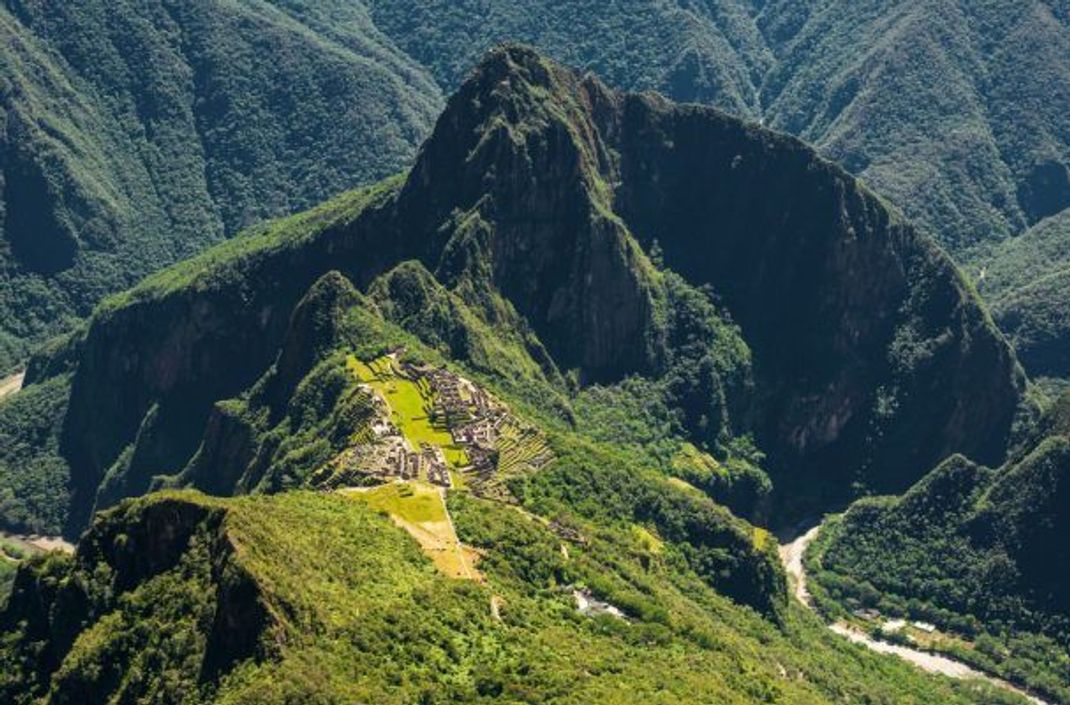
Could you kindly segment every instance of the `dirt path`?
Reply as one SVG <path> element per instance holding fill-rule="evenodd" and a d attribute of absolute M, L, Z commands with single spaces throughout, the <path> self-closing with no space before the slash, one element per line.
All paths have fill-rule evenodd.
<path fill-rule="evenodd" d="M 444 512 L 448 525 L 454 551 L 456 552 L 457 559 L 462 567 L 465 577 L 470 580 L 482 582 L 482 577 L 479 572 L 470 567 L 473 561 L 460 540 L 447 505 L 446 489 L 439 489 Z"/>
<path fill-rule="evenodd" d="M 0 531 L 0 537 L 22 547 L 31 553 L 53 551 L 59 551 L 70 554 L 75 553 L 75 546 L 60 537 L 33 535 L 21 535 Z"/>
<path fill-rule="evenodd" d="M 828 626 L 832 631 L 854 643 L 861 645 L 877 653 L 894 655 L 926 671 L 958 679 L 979 679 L 987 681 L 1001 688 L 1018 694 L 1036 705 L 1054 705 L 1023 691 L 1010 683 L 984 673 L 951 658 L 877 640 L 862 631 L 843 622 L 839 622 Z M 817 536 L 821 528 L 820 524 L 806 530 L 791 540 L 782 542 L 779 549 L 780 557 L 792 586 L 792 594 L 807 608 L 813 610 L 812 600 L 807 587 L 807 579 L 803 557 L 808 546 Z"/>
<path fill-rule="evenodd" d="M 449 577 L 484 582 L 484 577 L 475 566 L 481 556 L 476 549 L 466 546 L 460 541 L 446 502 L 446 493 L 443 488 L 420 482 L 398 482 L 373 487 L 361 488 L 341 488 L 339 492 L 361 498 L 374 508 L 387 512 L 395 524 L 409 533 L 417 541 L 424 552 L 441 572 Z"/>
<path fill-rule="evenodd" d="M 0 380 L 0 399 L 15 393 L 21 389 L 25 376 L 24 371 Z"/>

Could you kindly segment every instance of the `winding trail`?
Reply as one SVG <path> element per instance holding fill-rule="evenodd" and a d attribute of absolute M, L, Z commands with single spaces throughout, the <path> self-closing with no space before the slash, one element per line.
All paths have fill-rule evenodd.
<path fill-rule="evenodd" d="M 963 663 L 948 657 L 885 642 L 875 639 L 868 634 L 844 622 L 838 622 L 829 626 L 830 630 L 854 643 L 861 645 L 877 653 L 895 655 L 926 671 L 958 679 L 981 679 L 1021 696 L 1035 705 L 1055 705 L 1024 691 L 1008 682 L 975 669 Z M 797 534 L 792 540 L 782 542 L 779 548 L 780 559 L 792 585 L 792 595 L 813 612 L 812 598 L 807 588 L 807 579 L 803 557 L 808 546 L 817 536 L 821 528 L 821 523 Z"/>
<path fill-rule="evenodd" d="M 21 390 L 25 376 L 25 372 L 21 372 L 0 380 L 0 400 Z"/>

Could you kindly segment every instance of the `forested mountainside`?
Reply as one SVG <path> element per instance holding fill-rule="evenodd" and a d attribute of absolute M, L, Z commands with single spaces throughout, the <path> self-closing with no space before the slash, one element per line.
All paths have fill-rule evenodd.
<path fill-rule="evenodd" d="M 1070 395 L 1063 395 L 1003 467 L 992 470 L 957 455 L 945 461 L 902 497 L 864 500 L 856 504 L 824 535 L 819 582 L 843 605 L 878 607 L 888 614 L 927 620 L 953 633 L 970 639 L 975 647 L 954 650 L 957 655 L 1065 702 L 1070 695 L 1070 604 L 1065 590 L 1070 581 L 1070 554 L 1065 538 L 1070 519 Z"/>
<path fill-rule="evenodd" d="M 719 595 L 687 564 L 688 552 L 628 521 L 570 519 L 570 531 L 504 504 L 455 493 L 447 500 L 459 537 L 480 557 L 472 580 L 452 579 L 434 569 L 412 539 L 359 494 L 290 493 L 222 500 L 189 493 L 163 494 L 130 502 L 99 516 L 74 557 L 52 554 L 20 569 L 14 599 L 1 615 L 0 692 L 9 703 L 183 702 L 187 703 L 472 702 L 715 703 L 719 704 L 871 702 L 1009 705 L 1024 702 L 1000 690 L 923 675 L 907 664 L 856 650 L 795 605 L 778 624 Z M 605 611 L 594 614 L 577 610 L 576 595 L 595 595 Z M 564 518 L 569 507 L 557 501 L 535 507 Z"/>
<path fill-rule="evenodd" d="M 949 259 L 855 180 L 799 142 L 698 106 L 677 106 L 654 96 L 615 93 L 600 83 L 516 48 L 494 51 L 452 99 L 408 176 L 340 197 L 316 210 L 255 229 L 107 301 L 85 329 L 43 352 L 29 368 L 29 387 L 0 408 L 19 420 L 5 425 L 6 522 L 77 535 L 92 511 L 149 489 L 158 475 L 204 476 L 216 492 L 257 488 L 260 481 L 238 483 L 251 462 L 270 467 L 252 440 L 280 422 L 299 378 L 270 382 L 294 360 L 314 359 L 315 340 L 307 340 L 295 308 L 316 281 L 333 269 L 363 292 L 358 298 L 445 355 L 487 376 L 564 423 L 589 424 L 592 435 L 633 448 L 669 473 L 683 474 L 747 517 L 764 518 L 775 505 L 781 521 L 865 491 L 902 491 L 947 454 L 960 451 L 987 463 L 1001 463 L 1025 384 L 1016 360 Z M 305 484 L 314 453 L 293 476 L 267 488 Z M 193 472 L 213 448 L 228 451 L 207 471 Z"/>
<path fill-rule="evenodd" d="M 52 510 L 72 534 L 88 524 L 75 555 L 44 554 L 23 563 L 0 619 L 0 695 L 12 703 L 181 701 L 190 703 L 393 702 L 771 702 L 1020 703 L 1019 697 L 978 682 L 957 684 L 857 650 L 791 600 L 772 534 L 736 514 L 767 522 L 769 507 L 792 495 L 800 511 L 855 491 L 851 483 L 906 487 L 912 472 L 957 449 L 999 462 L 1024 388 L 1015 358 L 947 257 L 850 176 L 801 143 L 704 108 L 618 91 L 523 48 L 501 48 L 489 54 L 447 106 L 408 175 L 348 193 L 305 213 L 255 228 L 104 302 L 87 327 L 34 358 L 26 388 L 3 404 L 5 447 L 23 454 L 4 479 L 69 480 L 71 505 Z M 31 521 L 59 497 L 18 497 Z M 821 471 L 837 456 L 858 460 L 848 478 Z M 776 494 L 816 480 L 829 494 Z M 901 434 L 920 440 L 904 453 Z"/>
<path fill-rule="evenodd" d="M 0 375 L 25 362 L 30 345 L 70 328 L 107 294 L 132 285 L 149 272 L 189 256 L 255 222 L 307 208 L 344 189 L 389 175 L 407 163 L 442 105 L 437 87 L 416 65 L 376 32 L 356 3 L 322 2 L 322 11 L 260 2 L 47 2 L 5 0 L 0 11 Z"/>
<path fill-rule="evenodd" d="M 34 355 L 22 390 L 0 404 L 0 475 L 5 525 L 82 537 L 75 555 L 45 554 L 22 563 L 0 620 L 0 694 L 16 703 L 180 701 L 187 702 L 459 701 L 732 702 L 1022 702 L 982 683 L 951 684 L 861 651 L 831 634 L 789 597 L 776 541 L 767 530 L 871 492 L 901 492 L 954 452 L 991 466 L 1017 463 L 1060 416 L 1032 429 L 1025 375 L 968 282 L 937 245 L 851 175 L 802 142 L 705 107 L 611 89 L 592 75 L 561 66 L 527 48 L 508 46 L 491 51 L 450 99 L 410 170 L 288 218 L 264 223 L 105 300 L 87 323 Z"/>
<path fill-rule="evenodd" d="M 1043 221 L 1019 237 L 992 245 L 980 246 L 964 255 L 979 292 L 988 301 L 998 325 L 1011 340 L 1024 364 L 1035 378 L 1049 382 L 1056 392 L 1070 379 L 1070 209 Z"/>
<path fill-rule="evenodd" d="M 452 89 L 483 50 L 500 40 L 525 41 L 575 65 L 591 67 L 614 85 L 630 89 L 655 89 L 676 100 L 708 103 L 802 137 L 861 177 L 952 250 L 979 240 L 1000 240 L 1070 206 L 1070 126 L 1063 117 L 1070 107 L 1070 14 L 1061 0 L 928 1 L 888 0 L 861 3 L 850 0 L 723 0 L 692 2 L 552 2 L 368 0 L 373 20 L 393 41 L 430 70 L 442 86 Z"/>
<path fill-rule="evenodd" d="M 618 2 L 427 2 L 359 0 L 244 0 L 232 3 L 44 3 L 9 0 L 0 11 L 6 38 L 0 56 L 6 66 L 4 147 L 0 151 L 9 202 L 43 203 L 34 210 L 5 208 L 0 309 L 0 373 L 25 361 L 29 347 L 84 315 L 102 297 L 263 217 L 294 211 L 402 166 L 429 131 L 433 114 L 483 52 L 499 41 L 526 41 L 556 58 L 599 72 L 613 87 L 656 90 L 678 100 L 702 102 L 801 136 L 860 176 L 953 252 L 978 241 L 1001 241 L 1070 206 L 1066 111 L 1070 103 L 1067 14 L 1064 4 L 1042 0 L 849 3 L 845 0 L 672 2 L 637 0 Z"/>

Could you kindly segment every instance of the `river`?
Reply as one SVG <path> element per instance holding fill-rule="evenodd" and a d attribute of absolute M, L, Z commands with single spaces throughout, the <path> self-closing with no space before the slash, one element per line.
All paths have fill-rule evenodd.
<path fill-rule="evenodd" d="M 959 661 L 940 655 L 877 640 L 861 630 L 842 622 L 828 626 L 832 631 L 849 640 L 878 653 L 894 655 L 911 663 L 928 672 L 944 675 L 956 679 L 982 679 L 1025 698 L 1035 705 L 1055 705 L 1028 693 L 1008 682 L 975 669 Z M 813 612 L 812 600 L 807 587 L 807 579 L 803 557 L 808 546 L 817 536 L 821 528 L 820 523 L 779 546 L 780 557 L 792 585 L 792 595 Z"/>

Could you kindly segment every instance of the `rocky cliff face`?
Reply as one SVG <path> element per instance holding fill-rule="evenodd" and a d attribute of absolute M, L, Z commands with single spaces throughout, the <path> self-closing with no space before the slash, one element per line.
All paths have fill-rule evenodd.
<path fill-rule="evenodd" d="M 321 275 L 335 268 L 362 290 L 399 263 L 417 259 L 443 290 L 425 292 L 471 311 L 486 336 L 523 340 L 524 356 L 562 393 L 566 371 L 580 385 L 664 374 L 690 341 L 672 338 L 673 306 L 662 269 L 666 266 L 714 295 L 753 352 L 754 392 L 729 404 L 728 417 L 749 419 L 732 433 L 755 432 L 787 491 L 806 487 L 827 502 L 844 497 L 852 481 L 883 490 L 905 487 L 949 452 L 961 451 L 989 463 L 1000 461 L 1024 382 L 1013 355 L 947 258 L 856 181 L 798 142 L 707 109 L 674 105 L 652 95 L 622 95 L 522 48 L 494 50 L 449 104 L 406 180 L 347 197 L 302 217 L 244 237 L 158 277 L 98 313 L 80 350 L 63 444 L 76 490 L 71 527 L 83 524 L 103 479 L 102 507 L 120 496 L 144 492 L 153 474 L 178 472 L 195 452 L 213 402 L 235 396 L 261 376 L 277 356 L 295 304 Z M 375 286 L 384 311 L 426 336 L 428 327 L 388 293 L 400 281 L 415 281 L 412 269 Z M 719 382 L 698 402 L 712 407 L 727 395 Z M 465 344 L 441 348 L 464 359 Z"/>
<path fill-rule="evenodd" d="M 854 476 L 880 492 L 906 489 L 930 463 L 957 450 L 991 463 L 1000 461 L 1024 379 L 1013 356 L 948 258 L 861 184 L 799 143 L 700 108 L 670 108 L 653 97 L 629 97 L 616 122 L 621 177 L 614 204 L 645 246 L 658 242 L 666 263 L 694 283 L 711 285 L 737 322 L 754 353 L 759 384 L 768 407 L 759 432 L 786 472 L 812 474 L 805 481 Z"/>
<path fill-rule="evenodd" d="M 522 50 L 494 52 L 452 101 L 414 169 L 405 193 L 424 203 L 471 204 L 498 226 L 489 248 L 498 285 L 534 325 L 558 361 L 582 360 L 598 379 L 658 368 L 660 331 L 651 311 L 658 296 L 633 243 L 660 250 L 666 264 L 695 285 L 711 285 L 753 349 L 764 411 L 757 430 L 782 467 L 819 483 L 833 474 L 841 485 L 857 478 L 879 490 L 904 489 L 935 461 L 957 450 L 991 463 L 1000 461 L 1024 380 L 1013 356 L 947 257 L 853 178 L 800 143 L 703 108 L 675 105 L 653 96 L 622 95 Z M 588 215 L 577 218 L 569 188 L 587 203 Z M 603 356 L 622 341 L 630 349 L 613 360 Z M 562 303 L 570 319 L 557 319 Z M 566 274 L 561 258 L 578 271 Z M 553 289 L 558 281 L 577 288 Z"/>
<path fill-rule="evenodd" d="M 611 170 L 612 158 L 591 118 L 592 103 L 613 100 L 612 94 L 596 81 L 584 82 L 575 74 L 524 50 L 493 52 L 452 99 L 420 155 L 398 202 L 409 235 L 427 237 L 430 248 L 425 261 L 438 278 L 451 285 L 463 277 L 484 278 L 523 316 L 551 351 L 560 368 L 581 370 L 585 381 L 613 381 L 630 372 L 653 372 L 659 364 L 659 353 L 650 337 L 659 335 L 655 308 L 663 294 L 647 260 L 612 207 L 610 186 L 604 179 Z"/>

